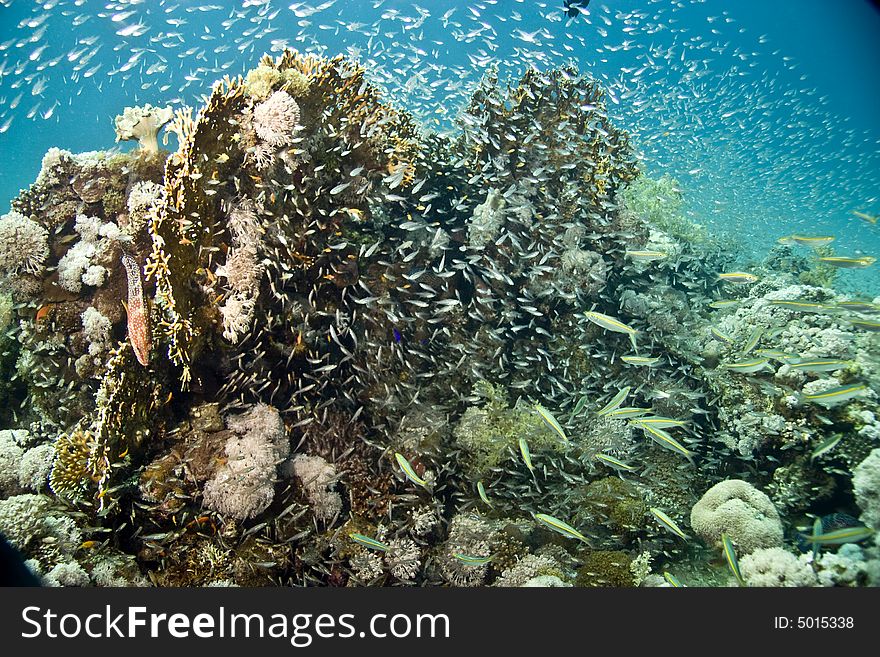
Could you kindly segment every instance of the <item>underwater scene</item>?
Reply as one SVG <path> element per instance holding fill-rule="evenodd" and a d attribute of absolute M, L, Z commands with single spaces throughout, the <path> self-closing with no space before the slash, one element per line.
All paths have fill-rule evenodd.
<path fill-rule="evenodd" d="M 55 586 L 856 587 L 880 585 L 880 135 L 876 47 L 880 13 L 870 2 L 724 2 L 720 0 L 249 0 L 203 4 L 204 0 L 0 0 L 0 552 L 3 583 Z"/>

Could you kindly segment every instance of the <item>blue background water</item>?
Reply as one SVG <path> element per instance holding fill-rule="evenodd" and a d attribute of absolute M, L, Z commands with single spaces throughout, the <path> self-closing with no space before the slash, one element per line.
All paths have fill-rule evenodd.
<path fill-rule="evenodd" d="M 592 0 L 589 16 L 570 22 L 563 21 L 556 2 L 517 1 L 338 1 L 309 17 L 298 17 L 290 6 L 307 13 L 306 2 L 97 2 L 93 0 L 31 2 L 0 0 L 0 155 L 0 211 L 7 211 L 7 202 L 36 177 L 44 151 L 54 145 L 76 152 L 114 147 L 112 118 L 130 104 L 197 104 L 216 78 L 246 72 L 266 50 L 276 52 L 283 46 L 356 54 L 399 101 L 444 128 L 466 96 L 467 88 L 483 71 L 489 56 L 520 71 L 525 60 L 541 65 L 571 60 L 608 83 L 616 100 L 608 105 L 622 126 L 632 131 L 651 174 L 670 173 L 680 181 L 693 219 L 741 240 L 744 260 L 764 253 L 779 236 L 793 232 L 835 234 L 839 254 L 880 253 L 880 229 L 852 217 L 854 209 L 880 214 L 880 76 L 876 75 L 880 14 L 867 0 L 717 0 L 649 3 L 633 0 Z M 877 265 L 869 270 L 842 272 L 842 284 L 878 293 Z M 139 21 L 149 28 L 140 36 L 121 37 L 116 32 Z M 221 24 L 234 10 L 247 14 L 226 31 Z M 87 54 L 99 44 L 101 48 L 78 73 L 72 70 Z M 124 70 L 135 49 L 144 49 L 130 69 Z M 430 10 L 431 18 L 419 19 L 418 5 Z M 456 8 L 445 27 L 440 18 L 450 8 Z M 87 78 L 83 75 L 98 64 L 102 66 Z M 644 15 L 625 18 L 633 10 Z"/>

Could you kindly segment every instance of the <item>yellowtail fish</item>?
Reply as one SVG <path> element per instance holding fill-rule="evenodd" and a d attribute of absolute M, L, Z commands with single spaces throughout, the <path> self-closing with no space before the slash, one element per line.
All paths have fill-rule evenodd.
<path fill-rule="evenodd" d="M 818 236 L 814 237 L 794 234 L 789 236 L 777 239 L 778 243 L 786 244 L 795 243 L 802 246 L 816 247 L 829 244 L 836 239 L 834 236 Z"/>
<path fill-rule="evenodd" d="M 710 333 L 714 339 L 715 339 L 726 344 L 733 344 L 733 339 L 729 336 L 723 333 L 715 327 L 713 325 L 710 329 Z"/>
<path fill-rule="evenodd" d="M 873 224 L 877 224 L 880 215 L 872 215 L 858 211 L 852 211 L 852 214 L 861 219 L 869 223 Z"/>
<path fill-rule="evenodd" d="M 685 540 L 689 538 L 673 520 L 665 513 L 661 510 L 653 507 L 649 509 L 661 525 L 674 534 Z"/>
<path fill-rule="evenodd" d="M 744 374 L 757 372 L 763 369 L 769 365 L 769 360 L 765 358 L 759 358 L 733 363 L 721 363 L 720 368 Z"/>
<path fill-rule="evenodd" d="M 724 555 L 730 569 L 734 575 L 737 581 L 740 585 L 744 585 L 745 583 L 741 573 L 733 544 L 729 537 L 726 533 L 722 533 L 721 538 Z"/>
<path fill-rule="evenodd" d="M 642 417 L 630 420 L 629 424 L 639 426 L 639 427 L 647 425 L 662 429 L 680 427 L 687 425 L 688 421 L 684 420 L 680 420 L 659 416 L 652 416 L 648 417 Z"/>
<path fill-rule="evenodd" d="M 858 319 L 850 319 L 849 322 L 853 327 L 870 332 L 880 332 L 880 322 L 874 320 Z"/>
<path fill-rule="evenodd" d="M 482 566 L 487 564 L 492 561 L 492 556 L 483 557 L 463 554 L 461 553 L 452 553 L 452 556 L 464 564 L 470 566 Z"/>
<path fill-rule="evenodd" d="M 830 532 L 803 536 L 804 541 L 808 543 L 818 543 L 822 545 L 839 545 L 849 543 L 856 543 L 871 537 L 875 532 L 872 528 L 864 526 L 855 526 L 835 530 Z"/>
<path fill-rule="evenodd" d="M 833 310 L 833 307 L 825 304 L 798 300 L 772 300 L 768 302 L 771 306 L 779 307 L 798 312 L 827 312 Z"/>
<path fill-rule="evenodd" d="M 727 273 L 720 273 L 718 276 L 718 280 L 724 282 L 728 282 L 740 284 L 758 282 L 758 277 L 753 274 L 745 272 L 729 272 Z"/>
<path fill-rule="evenodd" d="M 814 359 L 804 358 L 793 358 L 785 361 L 791 369 L 811 373 L 836 371 L 853 365 L 853 361 L 825 358 L 818 358 Z"/>
<path fill-rule="evenodd" d="M 609 455 L 601 453 L 597 453 L 594 458 L 599 461 L 612 468 L 617 470 L 630 471 L 634 471 L 635 467 L 629 465 Z"/>
<path fill-rule="evenodd" d="M 585 315 L 588 320 L 601 327 L 607 330 L 614 332 L 624 333 L 628 335 L 632 344 L 634 349 L 636 349 L 635 337 L 638 331 L 621 322 L 616 318 L 603 314 L 591 311 L 586 311 Z"/>
<path fill-rule="evenodd" d="M 876 258 L 872 256 L 852 257 L 829 256 L 817 258 L 820 262 L 840 268 L 865 268 L 871 266 L 876 262 Z"/>
<path fill-rule="evenodd" d="M 612 411 L 618 408 L 630 392 L 631 388 L 630 386 L 626 386 L 617 393 L 606 405 L 596 412 L 596 415 L 601 417 L 608 414 Z"/>
<path fill-rule="evenodd" d="M 836 306 L 840 309 L 858 312 L 880 312 L 880 304 L 867 301 L 843 301 L 837 303 Z"/>
<path fill-rule="evenodd" d="M 552 413 L 539 404 L 535 404 L 534 409 L 540 416 L 546 425 L 550 427 L 562 440 L 566 445 L 570 442 L 561 426 L 552 414 Z"/>
<path fill-rule="evenodd" d="M 484 485 L 482 481 L 477 481 L 477 488 L 480 499 L 486 504 L 491 507 L 492 505 L 487 495 Z"/>
<path fill-rule="evenodd" d="M 621 418 L 621 419 L 628 418 L 634 418 L 652 412 L 653 408 L 623 407 L 619 407 L 606 414 L 610 417 Z"/>
<path fill-rule="evenodd" d="M 669 433 L 662 429 L 648 425 L 641 425 L 640 427 L 645 435 L 661 446 L 669 450 L 684 456 L 693 464 L 693 453 L 672 437 Z"/>
<path fill-rule="evenodd" d="M 399 453 L 395 453 L 395 459 L 407 478 L 414 483 L 424 488 L 429 489 L 429 485 L 427 481 L 419 476 L 415 471 L 410 463 L 404 456 Z"/>
<path fill-rule="evenodd" d="M 741 355 L 744 356 L 748 355 L 757 345 L 763 336 L 764 330 L 762 327 L 756 327 L 751 333 L 742 350 Z"/>
<path fill-rule="evenodd" d="M 843 433 L 839 433 L 824 441 L 814 449 L 811 455 L 811 461 L 816 458 L 830 451 L 843 439 Z"/>
<path fill-rule="evenodd" d="M 664 571 L 663 575 L 666 580 L 670 585 L 671 587 L 680 588 L 684 586 L 676 577 L 667 571 Z"/>
<path fill-rule="evenodd" d="M 554 517 L 541 513 L 532 515 L 538 522 L 559 533 L 570 538 L 574 538 L 586 543 L 587 541 L 586 537 L 581 533 L 568 524 Z"/>
<path fill-rule="evenodd" d="M 742 302 L 739 300 L 717 300 L 709 303 L 709 307 L 715 309 L 719 309 L 735 307 Z"/>
<path fill-rule="evenodd" d="M 534 472 L 534 467 L 532 462 L 529 448 L 525 438 L 519 438 L 518 443 L 519 447 L 523 460 L 527 467 L 531 472 Z"/>
<path fill-rule="evenodd" d="M 630 251 L 625 251 L 625 256 L 635 261 L 651 261 L 661 259 L 667 257 L 667 253 L 662 251 L 650 250 L 640 250 Z"/>
<path fill-rule="evenodd" d="M 373 538 L 357 533 L 350 533 L 349 536 L 353 541 L 363 546 L 368 548 L 385 552 L 389 550 L 389 546 Z"/>
<path fill-rule="evenodd" d="M 621 360 L 629 365 L 644 366 L 652 367 L 661 361 L 661 357 L 626 356 L 622 356 Z"/>
<path fill-rule="evenodd" d="M 826 407 L 830 407 L 862 395 L 868 390 L 867 386 L 863 384 L 858 383 L 836 387 L 819 393 L 803 394 L 799 395 L 802 401 L 819 404 Z"/>

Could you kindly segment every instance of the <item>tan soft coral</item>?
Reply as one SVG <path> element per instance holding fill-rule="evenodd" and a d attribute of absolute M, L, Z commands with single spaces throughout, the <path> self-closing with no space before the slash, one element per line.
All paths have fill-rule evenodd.
<path fill-rule="evenodd" d="M 154 154 L 159 152 L 158 139 L 158 131 L 173 118 L 173 110 L 169 107 L 160 108 L 147 104 L 141 107 L 126 107 L 122 115 L 116 116 L 115 121 L 116 141 L 137 140 L 141 151 L 147 154 Z"/>

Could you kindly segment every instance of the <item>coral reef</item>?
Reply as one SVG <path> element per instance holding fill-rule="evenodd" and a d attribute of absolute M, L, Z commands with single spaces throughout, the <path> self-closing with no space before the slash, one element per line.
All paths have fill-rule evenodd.
<path fill-rule="evenodd" d="M 437 132 L 385 98 L 363 64 L 284 49 L 243 76 L 216 81 L 202 108 L 128 108 L 116 120 L 117 139 L 137 139 L 141 147 L 129 153 L 48 151 L 36 180 L 0 219 L 0 415 L 0 528 L 49 585 L 259 586 L 264 585 L 655 586 L 660 572 L 678 572 L 690 584 L 727 585 L 731 578 L 717 557 L 721 533 L 732 537 L 748 585 L 861 585 L 878 580 L 878 548 L 867 543 L 798 557 L 793 550 L 808 518 L 846 513 L 878 528 L 878 357 L 876 332 L 854 328 L 874 311 L 846 309 L 831 272 L 781 246 L 753 267 L 757 280 L 738 285 L 718 277 L 733 266 L 736 255 L 688 217 L 677 181 L 641 174 L 628 134 L 610 121 L 602 84 L 570 67 L 529 71 L 506 81 L 487 71 L 449 132 Z M 706 542 L 706 549 L 657 525 L 657 509 Z M 161 151 L 156 135 L 165 124 L 178 138 L 174 152 Z"/>

